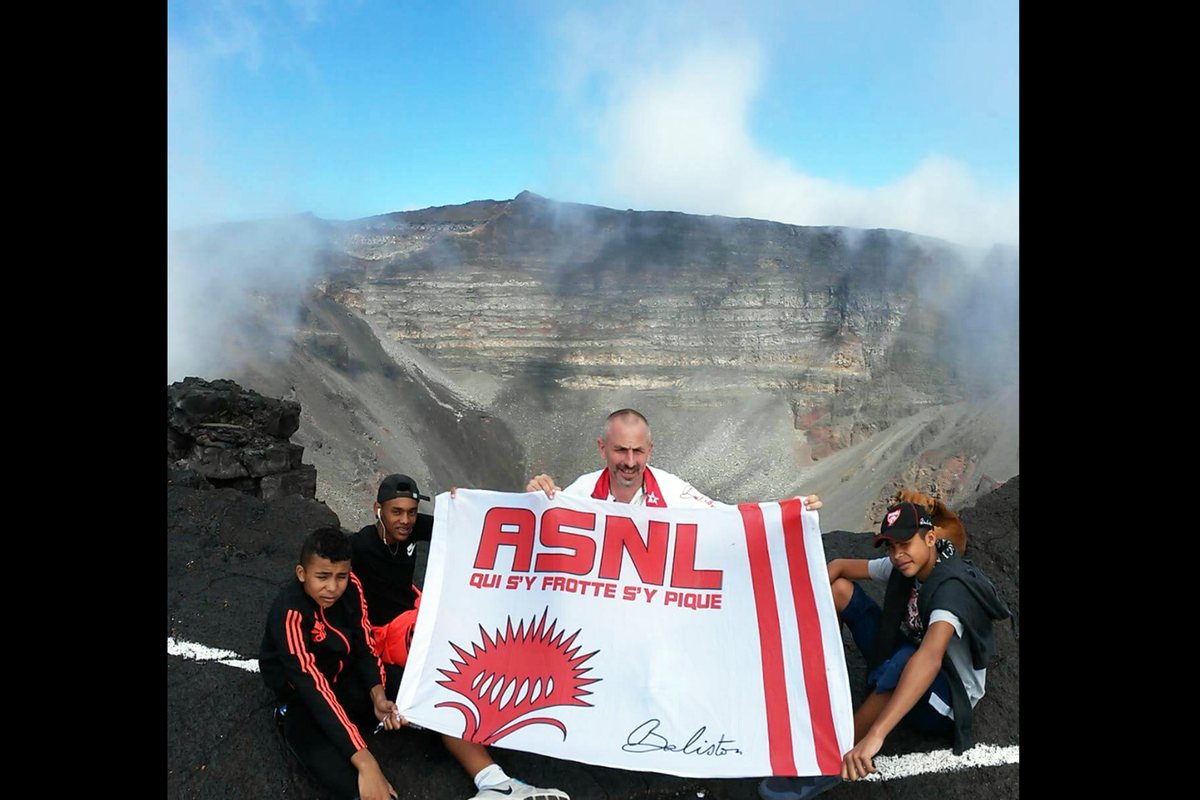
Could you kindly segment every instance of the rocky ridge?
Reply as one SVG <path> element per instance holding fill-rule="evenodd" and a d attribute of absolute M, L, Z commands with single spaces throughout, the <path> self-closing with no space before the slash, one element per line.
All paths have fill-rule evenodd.
<path fill-rule="evenodd" d="M 905 341 L 934 335 L 928 324 L 907 314 L 916 284 L 962 266 L 953 248 L 897 232 L 803 227 L 765 222 L 650 212 L 630 212 L 550 202 L 525 192 L 509 203 L 490 206 L 495 216 L 470 230 L 446 226 L 425 246 L 397 254 L 393 248 L 356 255 L 372 263 L 371 269 L 342 271 L 326 290 L 337 300 L 364 313 L 391 338 L 433 355 L 448 370 L 486 371 L 506 378 L 542 376 L 573 389 L 605 387 L 677 388 L 705 371 L 726 370 L 737 383 L 795 394 L 798 427 L 809 428 L 833 395 L 887 367 L 909 368 L 910 404 L 962 394 L 949 374 Z"/>
<path fill-rule="evenodd" d="M 710 495 L 732 502 L 772 499 L 800 490 L 839 496 L 837 527 L 867 526 L 899 482 L 960 504 L 1019 471 L 1018 262 L 1015 251 L 970 252 L 946 242 L 896 231 L 801 227 L 755 220 L 616 210 L 551 201 L 526 192 L 515 198 L 404 212 L 350 222 L 312 221 L 320 265 L 295 329 L 258 337 L 268 346 L 244 345 L 234 378 L 267 394 L 294 393 L 307 410 L 296 439 L 319 464 L 319 493 L 341 514 L 360 514 L 373 482 L 389 471 L 409 471 L 436 493 L 456 485 L 519 489 L 530 474 L 546 471 L 565 481 L 596 467 L 595 430 L 608 411 L 627 405 L 642 409 L 655 425 L 654 464 L 688 478 Z M 499 428 L 504 446 L 482 470 L 477 436 Z M 873 453 L 855 464 L 849 453 Z"/>
<path fill-rule="evenodd" d="M 734 502 L 782 495 L 807 473 L 810 488 L 832 490 L 837 479 L 810 469 L 818 462 L 933 410 L 965 405 L 993 409 L 1003 422 L 984 420 L 947 438 L 936 419 L 916 442 L 937 439 L 939 446 L 912 451 L 902 471 L 874 478 L 841 526 L 863 525 L 899 481 L 960 502 L 1017 471 L 1017 451 L 1002 444 L 996 430 L 1011 434 L 1016 392 L 999 390 L 1015 384 L 1016 296 L 1010 285 L 1014 255 L 998 248 L 975 270 L 969 253 L 948 243 L 897 231 L 802 227 L 756 220 L 626 211 L 550 201 L 526 191 L 510 202 L 485 201 L 363 220 L 378 236 L 391 228 L 389 248 L 355 251 L 364 261 L 329 276 L 322 288 L 327 297 L 360 315 L 389 350 L 421 353 L 462 386 L 488 385 L 482 403 L 511 424 L 533 460 L 527 472 L 547 470 L 566 479 L 595 466 L 590 421 L 623 404 L 643 409 L 663 432 L 662 467 L 680 470 L 711 494 Z M 400 254 L 394 243 L 411 235 L 421 242 Z M 589 435 L 578 436 L 581 419 Z"/>

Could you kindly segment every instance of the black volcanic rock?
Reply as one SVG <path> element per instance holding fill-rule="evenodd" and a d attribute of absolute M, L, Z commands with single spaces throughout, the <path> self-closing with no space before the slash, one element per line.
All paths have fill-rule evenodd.
<path fill-rule="evenodd" d="M 265 500 L 228 488 L 209 491 L 168 484 L 168 534 L 177 531 L 212 537 L 211 543 L 238 552 L 253 554 L 283 552 L 291 558 L 306 535 L 317 528 L 340 525 L 336 514 L 323 503 L 294 494 L 271 500 Z"/>
<path fill-rule="evenodd" d="M 206 435 L 214 440 L 242 444 L 269 439 L 287 439 L 298 429 L 301 408 L 297 402 L 264 397 L 229 380 L 207 381 L 193 376 L 168 386 L 168 426 L 196 439 L 198 428 L 208 428 Z"/>
<path fill-rule="evenodd" d="M 315 496 L 315 468 L 301 464 L 304 447 L 287 441 L 299 426 L 301 408 L 298 402 L 265 397 L 228 380 L 207 381 L 193 376 L 168 386 L 168 467 L 194 471 L 217 486 L 223 486 L 268 499 L 294 494 L 311 498 Z"/>
<path fill-rule="evenodd" d="M 172 486 L 203 490 L 212 489 L 212 484 L 202 475 L 194 470 L 185 468 L 178 469 L 168 465 L 167 469 L 168 479 L 168 487 Z"/>
<path fill-rule="evenodd" d="M 974 505 L 963 510 L 960 515 L 968 537 L 967 555 L 984 569 L 1014 612 L 1019 612 L 1019 475 L 1010 479 L 994 491 L 980 497 Z"/>

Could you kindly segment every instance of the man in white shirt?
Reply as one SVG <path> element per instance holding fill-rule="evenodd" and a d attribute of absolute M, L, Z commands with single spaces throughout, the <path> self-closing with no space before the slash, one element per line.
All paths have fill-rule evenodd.
<path fill-rule="evenodd" d="M 551 498 L 560 490 L 568 496 L 593 498 L 649 507 L 694 508 L 712 507 L 721 503 L 703 494 L 687 481 L 663 470 L 650 467 L 648 463 L 653 449 L 653 441 L 649 423 L 644 415 L 630 407 L 612 412 L 607 419 L 603 436 L 597 440 L 600 455 L 606 463 L 605 468 L 581 476 L 564 489 L 559 488 L 552 477 L 544 473 L 531 478 L 525 491 L 543 491 Z M 803 499 L 810 510 L 819 509 L 822 505 L 817 495 L 809 495 Z"/>

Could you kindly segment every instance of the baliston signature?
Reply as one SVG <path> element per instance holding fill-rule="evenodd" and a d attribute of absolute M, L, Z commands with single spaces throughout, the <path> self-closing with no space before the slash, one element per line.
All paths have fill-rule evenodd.
<path fill-rule="evenodd" d="M 706 726 L 701 727 L 681 746 L 670 743 L 665 736 L 657 732 L 662 721 L 655 719 L 650 719 L 635 728 L 627 737 L 626 743 L 622 746 L 622 750 L 629 753 L 676 752 L 686 755 L 709 756 L 722 756 L 743 753 L 740 749 L 727 746 L 733 744 L 736 740 L 726 739 L 722 733 L 715 742 L 704 738 Z"/>

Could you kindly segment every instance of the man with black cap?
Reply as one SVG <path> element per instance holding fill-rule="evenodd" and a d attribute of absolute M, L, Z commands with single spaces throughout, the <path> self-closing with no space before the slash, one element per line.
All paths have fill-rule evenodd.
<path fill-rule="evenodd" d="M 992 622 L 1013 616 L 985 574 L 958 554 L 952 542 L 937 537 L 931 516 L 924 506 L 904 501 L 888 508 L 873 545 L 886 545 L 887 556 L 875 559 L 835 559 L 827 567 L 839 619 L 849 627 L 856 644 L 868 662 L 867 698 L 855 714 L 855 747 L 844 756 L 840 775 L 811 778 L 768 777 L 760 786 L 760 795 L 767 800 L 807 800 L 845 780 L 856 780 L 876 771 L 872 761 L 889 733 L 902 719 L 922 731 L 953 734 L 955 755 L 972 747 L 972 708 L 983 695 L 987 664 L 995 650 Z M 854 580 L 887 580 L 883 609 Z"/>
<path fill-rule="evenodd" d="M 373 509 L 375 521 L 350 537 L 353 574 L 361 585 L 373 634 L 375 652 L 388 667 L 387 682 L 398 679 L 399 668 L 407 664 L 422 593 L 412 584 L 416 559 L 416 543 L 431 539 L 433 516 L 418 512 L 419 502 L 430 498 L 421 494 L 414 479 L 404 474 L 391 474 L 380 483 Z M 568 794 L 556 789 L 541 789 L 511 778 L 492 759 L 483 745 L 443 734 L 444 745 L 475 781 L 478 800 L 569 800 Z"/>
<path fill-rule="evenodd" d="M 417 512 L 419 502 L 430 498 L 419 493 L 415 480 L 404 474 L 391 474 L 380 483 L 373 509 L 376 520 L 351 537 L 353 572 L 361 581 L 375 638 L 376 652 L 384 662 L 401 666 L 406 664 L 420 602 L 420 593 L 413 584 L 417 542 L 431 540 L 432 515 Z"/>

